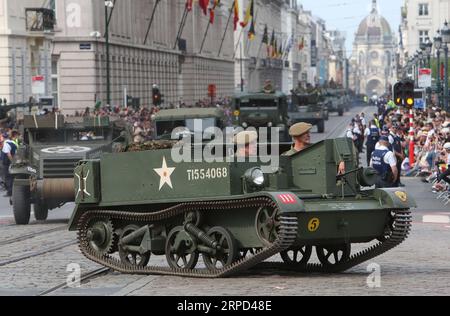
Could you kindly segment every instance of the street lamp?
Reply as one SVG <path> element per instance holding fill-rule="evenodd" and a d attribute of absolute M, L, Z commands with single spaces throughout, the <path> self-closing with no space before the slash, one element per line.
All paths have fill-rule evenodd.
<path fill-rule="evenodd" d="M 442 38 L 440 34 L 440 32 L 438 29 L 437 34 L 434 38 L 434 44 L 436 52 L 437 58 L 437 92 L 438 104 L 440 108 L 442 104 L 441 102 L 442 98 L 441 97 L 441 72 L 440 55 L 440 51 L 442 47 Z"/>
<path fill-rule="evenodd" d="M 423 65 L 424 55 L 422 50 L 418 50 L 417 54 L 418 53 L 419 63 L 419 67 L 420 69 Z"/>
<path fill-rule="evenodd" d="M 431 56 L 433 44 L 430 39 L 430 38 L 427 37 L 425 44 L 424 43 L 425 48 L 425 52 L 427 57 L 428 67 L 429 68 L 431 68 Z"/>
<path fill-rule="evenodd" d="M 114 2 L 112 1 L 104 1 L 105 9 L 105 33 L 106 55 L 106 60 L 107 92 L 107 106 L 111 106 L 111 96 L 110 75 L 110 62 L 109 31 L 109 25 L 110 21 L 108 12 L 108 8 L 113 8 L 114 6 Z"/>
<path fill-rule="evenodd" d="M 447 112 L 449 109 L 449 93 L 448 88 L 449 90 L 448 77 L 448 45 L 450 42 L 450 30 L 448 26 L 448 22 L 446 21 L 441 31 L 442 41 L 444 45 L 444 63 L 445 67 L 444 74 L 444 107 Z"/>
<path fill-rule="evenodd" d="M 413 63 L 414 67 L 413 66 L 414 72 L 414 76 L 415 86 L 418 87 L 418 70 L 419 56 L 417 52 L 414 55 L 413 59 Z"/>

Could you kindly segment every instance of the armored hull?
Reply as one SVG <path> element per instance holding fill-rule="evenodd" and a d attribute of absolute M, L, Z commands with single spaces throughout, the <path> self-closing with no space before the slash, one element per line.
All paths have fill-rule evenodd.
<path fill-rule="evenodd" d="M 367 177 L 351 173 L 337 184 L 336 179 L 336 156 L 345 160 L 349 169 L 355 168 L 352 144 L 345 139 L 322 142 L 293 157 L 282 157 L 277 171 L 262 175 L 261 162 L 173 163 L 170 150 L 162 150 L 106 155 L 101 160 L 83 161 L 75 170 L 75 192 L 77 205 L 70 222 L 70 229 L 79 231 L 81 250 L 89 259 L 124 273 L 174 275 L 194 277 L 226 277 L 257 266 L 303 271 L 335 272 L 342 271 L 390 250 L 407 238 L 411 224 L 410 208 L 415 202 L 402 190 L 369 190 L 353 192 L 360 182 L 367 182 Z M 351 254 L 351 244 L 368 243 L 377 240 L 377 244 L 359 253 Z M 168 264 L 163 266 L 152 265 L 152 256 L 165 256 Z M 262 263 L 279 252 L 284 263 Z M 309 264 L 309 259 L 315 246 L 320 264 Z M 196 267 L 200 254 L 203 258 L 204 267 Z M 317 158 L 315 162 L 311 162 L 311 155 Z"/>

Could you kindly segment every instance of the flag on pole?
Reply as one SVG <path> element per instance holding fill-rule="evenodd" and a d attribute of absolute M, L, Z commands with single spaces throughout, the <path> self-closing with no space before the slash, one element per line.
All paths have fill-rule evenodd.
<path fill-rule="evenodd" d="M 186 3 L 186 8 L 188 12 L 191 12 L 193 7 L 193 0 L 187 0 Z"/>
<path fill-rule="evenodd" d="M 240 19 L 239 16 L 239 2 L 238 0 L 234 0 L 234 31 L 238 30 L 237 29 L 237 26 Z"/>
<path fill-rule="evenodd" d="M 289 38 L 289 39 L 285 48 L 285 52 L 287 56 L 290 52 L 293 46 L 293 38 L 292 34 Z"/>
<path fill-rule="evenodd" d="M 273 58 L 277 58 L 278 52 L 278 42 L 276 38 L 274 41 L 274 43 L 272 49 L 272 53 L 271 57 Z"/>
<path fill-rule="evenodd" d="M 251 0 L 246 10 L 246 15 L 243 22 L 240 23 L 241 27 L 244 28 L 248 25 L 251 19 L 253 19 L 254 11 L 254 2 L 255 1 Z"/>
<path fill-rule="evenodd" d="M 263 43 L 267 45 L 269 44 L 269 41 L 268 28 L 266 23 L 263 36 L 262 40 L 262 44 Z"/>
<path fill-rule="evenodd" d="M 249 31 L 248 33 L 248 37 L 250 41 L 253 41 L 256 35 L 255 28 L 254 19 L 252 19 Z"/>
<path fill-rule="evenodd" d="M 272 58 L 273 53 L 273 49 L 275 42 L 275 30 L 273 30 L 270 42 L 268 46 L 268 58 Z"/>
<path fill-rule="evenodd" d="M 220 0 L 212 0 L 212 8 L 210 8 L 210 23 L 213 24 L 214 24 L 215 18 L 215 11 L 216 7 L 220 4 Z"/>
<path fill-rule="evenodd" d="M 208 8 L 209 2 L 209 0 L 199 0 L 199 5 L 202 10 L 205 16 L 206 15 L 207 15 Z"/>
<path fill-rule="evenodd" d="M 304 37 L 302 37 L 299 44 L 299 50 L 302 51 L 305 47 L 305 41 Z"/>

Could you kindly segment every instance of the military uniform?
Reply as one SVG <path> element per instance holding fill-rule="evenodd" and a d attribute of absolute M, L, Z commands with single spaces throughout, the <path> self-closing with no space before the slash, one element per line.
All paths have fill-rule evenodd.
<path fill-rule="evenodd" d="M 311 130 L 313 126 L 310 124 L 301 122 L 294 125 L 290 128 L 289 133 L 291 137 L 299 137 L 307 133 Z M 292 149 L 284 153 L 283 152 L 283 156 L 292 156 L 299 152 L 293 146 Z"/>

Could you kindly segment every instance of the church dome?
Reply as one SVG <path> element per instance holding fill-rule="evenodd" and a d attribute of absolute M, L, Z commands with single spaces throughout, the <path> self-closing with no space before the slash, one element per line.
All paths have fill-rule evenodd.
<path fill-rule="evenodd" d="M 389 36 L 392 36 L 391 28 L 387 20 L 378 13 L 377 7 L 376 0 L 373 0 L 373 4 L 371 13 L 360 23 L 356 36 L 359 37 Z"/>

